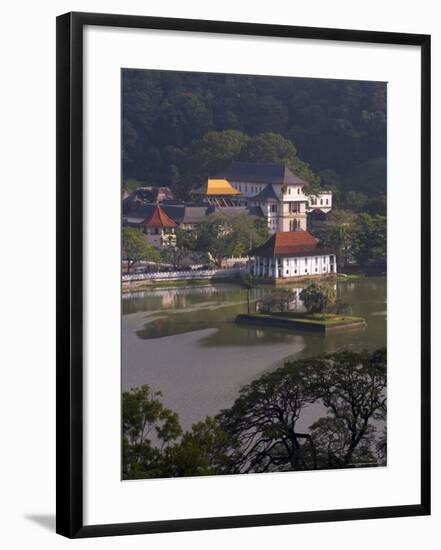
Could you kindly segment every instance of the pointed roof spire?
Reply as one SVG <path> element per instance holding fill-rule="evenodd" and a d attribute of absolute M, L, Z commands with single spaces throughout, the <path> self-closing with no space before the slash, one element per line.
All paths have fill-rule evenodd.
<path fill-rule="evenodd" d="M 149 219 L 145 222 L 145 226 L 148 227 L 174 228 L 177 227 L 177 223 L 171 218 L 167 214 L 157 201 L 157 203 Z"/>

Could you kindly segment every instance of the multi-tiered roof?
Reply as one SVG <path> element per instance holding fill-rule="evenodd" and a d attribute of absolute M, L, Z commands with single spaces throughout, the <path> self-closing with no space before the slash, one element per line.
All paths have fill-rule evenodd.
<path fill-rule="evenodd" d="M 250 256 L 261 257 L 287 257 L 310 256 L 329 254 L 334 254 L 335 251 L 323 248 L 317 248 L 318 240 L 307 231 L 301 230 L 291 232 L 278 232 L 272 235 L 268 241 L 250 252 Z"/>
<path fill-rule="evenodd" d="M 269 184 L 294 185 L 308 185 L 305 181 L 291 171 L 285 164 L 265 163 L 251 163 L 234 161 L 225 169 L 219 172 L 216 176 L 218 178 L 224 178 L 229 181 L 238 182 L 248 182 Z"/>
<path fill-rule="evenodd" d="M 217 178 L 213 179 L 208 179 L 204 185 L 193 192 L 196 195 L 201 195 L 209 197 L 219 197 L 240 195 L 240 192 L 233 187 L 231 185 L 226 179 L 220 179 Z"/>
<path fill-rule="evenodd" d="M 159 204 L 157 204 L 154 209 L 150 217 L 146 220 L 144 224 L 146 227 L 161 228 L 173 228 L 177 227 L 177 223 L 169 216 Z"/>

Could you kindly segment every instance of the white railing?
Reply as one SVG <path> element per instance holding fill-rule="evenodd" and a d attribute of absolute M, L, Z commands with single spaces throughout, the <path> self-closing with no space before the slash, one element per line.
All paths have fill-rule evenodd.
<path fill-rule="evenodd" d="M 246 265 L 242 268 L 220 269 L 185 271 L 162 272 L 127 274 L 122 276 L 122 281 L 124 282 L 148 280 L 156 281 L 167 280 L 181 280 L 200 279 L 223 278 L 238 276 L 246 270 Z"/>

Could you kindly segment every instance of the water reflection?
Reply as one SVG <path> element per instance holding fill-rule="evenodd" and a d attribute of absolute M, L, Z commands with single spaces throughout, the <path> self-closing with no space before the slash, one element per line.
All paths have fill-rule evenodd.
<path fill-rule="evenodd" d="M 174 289 L 153 289 L 131 296 L 125 296 L 122 302 L 123 314 L 122 333 L 123 360 L 122 365 L 123 389 L 147 384 L 163 392 L 165 404 L 179 413 L 184 429 L 207 415 L 214 415 L 221 409 L 232 405 L 240 388 L 264 372 L 283 364 L 286 360 L 314 356 L 324 352 L 335 352 L 345 349 L 357 351 L 364 349 L 373 350 L 386 345 L 386 279 L 381 276 L 338 283 L 338 297 L 352 305 L 353 313 L 364 316 L 369 324 L 365 330 L 335 332 L 327 335 L 267 327 L 238 326 L 234 322 L 236 315 L 247 310 L 246 290 L 237 285 L 230 284 Z M 263 286 L 252 291 L 252 302 L 261 299 L 275 287 Z"/>

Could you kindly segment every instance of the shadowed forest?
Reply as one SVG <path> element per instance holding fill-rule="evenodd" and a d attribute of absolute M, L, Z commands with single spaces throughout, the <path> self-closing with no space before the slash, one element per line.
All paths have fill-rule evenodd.
<path fill-rule="evenodd" d="M 128 190 L 144 185 L 170 186 L 179 198 L 188 198 L 189 192 L 234 160 L 254 162 L 285 162 L 292 170 L 311 184 L 311 190 L 319 187 L 333 189 L 335 207 L 385 216 L 386 192 L 386 83 L 180 72 L 125 69 L 122 74 L 123 183 Z"/>

